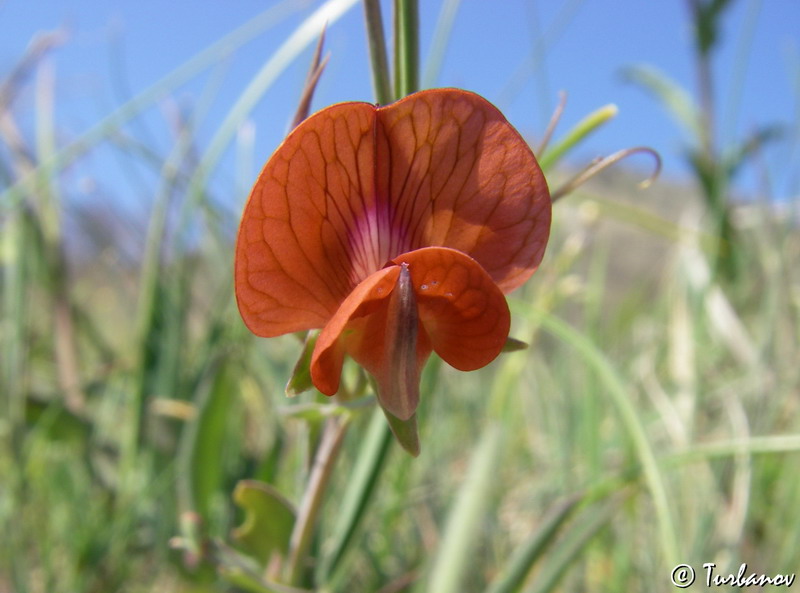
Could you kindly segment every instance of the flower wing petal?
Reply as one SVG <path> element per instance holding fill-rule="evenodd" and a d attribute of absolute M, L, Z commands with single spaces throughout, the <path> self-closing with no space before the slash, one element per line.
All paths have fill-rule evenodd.
<path fill-rule="evenodd" d="M 237 241 L 235 269 L 235 286 L 238 306 L 246 324 L 255 334 L 266 337 L 323 326 L 360 279 L 353 276 L 353 253 L 370 250 L 369 246 L 354 244 L 363 234 L 355 232 L 374 193 L 374 131 L 375 107 L 367 103 L 342 103 L 323 110 L 309 117 L 289 135 L 265 165 L 245 207 Z"/>
<path fill-rule="evenodd" d="M 467 253 L 480 263 L 503 292 L 510 292 L 528 279 L 541 261 L 549 234 L 551 203 L 545 179 L 527 143 L 494 106 L 476 94 L 458 89 L 432 89 L 416 93 L 378 110 L 376 137 L 376 169 L 377 195 L 391 200 L 392 228 L 403 229 L 408 250 L 429 246 L 445 246 Z"/>
<path fill-rule="evenodd" d="M 323 393 L 332 395 L 338 391 L 344 354 L 348 354 L 371 374 L 377 383 L 379 400 L 384 409 L 401 420 L 409 420 L 413 415 L 419 401 L 419 382 L 420 372 L 431 352 L 431 344 L 419 321 L 415 294 L 408 269 L 403 266 L 390 266 L 371 275 L 358 285 L 321 332 L 311 359 L 311 374 L 314 385 Z"/>
<path fill-rule="evenodd" d="M 489 364 L 502 350 L 510 329 L 510 314 L 504 295 L 485 270 L 472 258 L 456 250 L 437 247 L 429 247 L 406 253 L 394 259 L 394 263 L 406 263 L 410 272 L 417 302 L 419 318 L 435 352 L 451 366 L 464 371 L 474 370 Z"/>
<path fill-rule="evenodd" d="M 383 328 L 378 323 L 367 332 L 365 327 L 354 327 L 354 324 L 363 325 L 367 317 L 376 317 L 376 313 L 383 313 L 384 321 L 388 298 L 394 289 L 399 273 L 399 267 L 393 266 L 372 274 L 351 292 L 321 332 L 312 355 L 311 366 L 312 381 L 319 391 L 327 395 L 333 395 L 338 391 L 346 344 L 342 338 L 347 338 L 349 333 L 355 339 L 362 341 L 376 352 L 376 356 L 383 348 Z M 380 327 L 380 331 L 374 331 L 376 327 Z"/>

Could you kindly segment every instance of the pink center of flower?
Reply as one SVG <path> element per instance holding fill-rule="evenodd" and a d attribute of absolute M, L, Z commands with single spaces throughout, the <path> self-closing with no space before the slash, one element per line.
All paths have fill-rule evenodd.
<path fill-rule="evenodd" d="M 392 259 L 400 254 L 412 250 L 406 235 L 397 224 L 392 225 L 389 207 L 385 205 L 370 205 L 362 216 L 358 218 L 348 234 L 349 249 L 352 256 L 351 282 L 356 285 L 371 274 L 381 269 Z"/>

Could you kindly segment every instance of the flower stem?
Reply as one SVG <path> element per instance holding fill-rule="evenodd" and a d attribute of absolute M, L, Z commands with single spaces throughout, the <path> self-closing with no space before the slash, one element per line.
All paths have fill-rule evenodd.
<path fill-rule="evenodd" d="M 419 52 L 419 19 L 418 0 L 394 0 L 394 33 L 395 65 L 395 89 L 398 99 L 418 90 Z"/>
<path fill-rule="evenodd" d="M 305 564 L 325 489 L 328 483 L 345 434 L 349 425 L 349 417 L 332 417 L 327 420 L 323 432 L 315 457 L 308 483 L 301 502 L 290 541 L 285 574 L 289 585 L 299 585 L 302 577 Z"/>
<path fill-rule="evenodd" d="M 385 37 L 379 0 L 364 0 L 364 6 L 367 34 L 369 46 L 373 83 L 376 99 L 379 104 L 388 104 L 394 99 L 386 47 Z"/>

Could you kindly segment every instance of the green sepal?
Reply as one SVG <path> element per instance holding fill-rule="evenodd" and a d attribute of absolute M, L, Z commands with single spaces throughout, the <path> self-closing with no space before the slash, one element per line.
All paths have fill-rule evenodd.
<path fill-rule="evenodd" d="M 501 351 L 503 353 L 514 352 L 522 350 L 527 349 L 529 345 L 525 342 L 509 336 L 506 341 Z"/>
<path fill-rule="evenodd" d="M 398 418 L 385 409 L 383 409 L 385 416 L 394 435 L 401 447 L 416 458 L 420 453 L 420 446 L 416 416 L 414 413 L 408 420 L 402 420 Z"/>
<path fill-rule="evenodd" d="M 310 366 L 312 354 L 319 335 L 319 331 L 309 331 L 306 336 L 301 354 L 295 366 L 292 374 L 285 388 L 285 392 L 288 397 L 293 397 L 314 387 L 311 376 Z"/>

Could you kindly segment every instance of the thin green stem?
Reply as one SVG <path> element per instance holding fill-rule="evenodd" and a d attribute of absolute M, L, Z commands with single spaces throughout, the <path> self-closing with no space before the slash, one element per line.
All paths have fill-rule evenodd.
<path fill-rule="evenodd" d="M 367 36 L 368 40 L 374 90 L 376 99 L 379 104 L 389 104 L 394 97 L 387 53 L 385 36 L 379 0 L 364 0 L 364 6 Z"/>
<path fill-rule="evenodd" d="M 373 494 L 377 485 L 379 476 L 385 467 L 385 462 L 391 448 L 392 436 L 382 410 L 376 409 L 367 431 L 362 438 L 358 457 L 349 478 L 347 488 L 339 504 L 338 517 L 330 547 L 325 547 L 331 551 L 321 564 L 322 580 L 324 582 L 332 578 L 353 541 L 355 533 L 363 518 L 370 502 L 374 500 Z"/>
<path fill-rule="evenodd" d="M 323 497 L 349 423 L 349 417 L 332 417 L 327 420 L 315 458 L 290 540 L 286 570 L 287 584 L 300 586 L 305 566 L 305 562 L 312 539 Z"/>
<path fill-rule="evenodd" d="M 419 19 L 418 0 L 395 0 L 394 5 L 395 83 L 396 98 L 401 98 L 418 90 L 419 52 Z"/>

